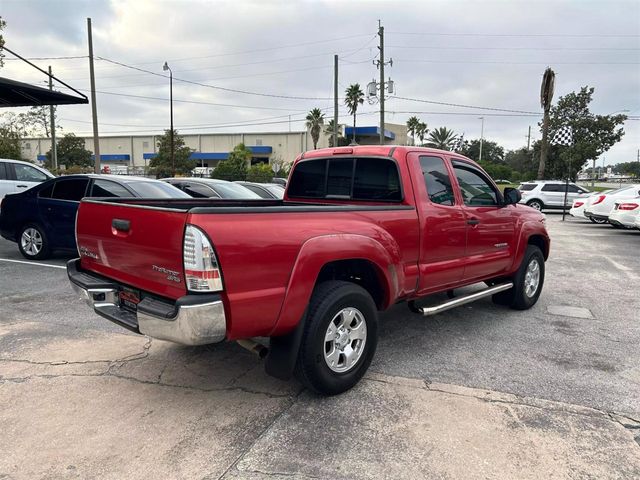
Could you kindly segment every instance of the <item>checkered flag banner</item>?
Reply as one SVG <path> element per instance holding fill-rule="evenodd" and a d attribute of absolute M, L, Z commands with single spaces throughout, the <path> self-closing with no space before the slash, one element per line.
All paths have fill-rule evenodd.
<path fill-rule="evenodd" d="M 573 137 L 573 132 L 571 126 L 565 126 L 557 130 L 553 138 L 551 143 L 558 145 L 569 146 L 573 145 L 574 140 Z"/>
<path fill-rule="evenodd" d="M 456 143 L 454 146 L 454 150 L 455 152 L 459 152 L 461 151 L 464 144 L 464 134 L 465 133 L 461 134 Z"/>

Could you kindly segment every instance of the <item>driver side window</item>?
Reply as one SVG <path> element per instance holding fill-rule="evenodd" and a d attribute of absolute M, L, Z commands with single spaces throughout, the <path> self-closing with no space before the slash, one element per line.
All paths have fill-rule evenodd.
<path fill-rule="evenodd" d="M 463 199 L 465 205 L 470 206 L 499 206 L 499 197 L 497 192 L 489 180 L 478 170 L 471 165 L 463 162 L 453 161 L 453 166 Z"/>

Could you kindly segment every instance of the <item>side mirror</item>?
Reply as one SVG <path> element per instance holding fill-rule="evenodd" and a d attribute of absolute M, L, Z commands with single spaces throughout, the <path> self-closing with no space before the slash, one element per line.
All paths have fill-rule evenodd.
<path fill-rule="evenodd" d="M 522 197 L 520 192 L 517 188 L 506 187 L 503 192 L 504 200 L 504 205 L 516 204 L 520 201 Z"/>

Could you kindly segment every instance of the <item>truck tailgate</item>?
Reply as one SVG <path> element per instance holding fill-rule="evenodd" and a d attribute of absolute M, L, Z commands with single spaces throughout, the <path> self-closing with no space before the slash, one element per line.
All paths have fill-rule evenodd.
<path fill-rule="evenodd" d="M 141 206 L 103 202 L 84 201 L 80 204 L 76 225 L 77 244 L 81 259 L 81 267 L 138 289 L 176 300 L 187 293 L 184 278 L 182 251 L 183 237 L 187 215 L 186 210 L 152 208 Z"/>

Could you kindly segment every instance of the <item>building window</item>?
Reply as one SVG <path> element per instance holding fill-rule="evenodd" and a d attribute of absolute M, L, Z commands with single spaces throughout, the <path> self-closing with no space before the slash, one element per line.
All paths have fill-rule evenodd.
<path fill-rule="evenodd" d="M 29 149 L 30 151 L 31 147 L 31 143 L 30 142 L 26 142 L 24 146 L 25 149 Z"/>
<path fill-rule="evenodd" d="M 148 149 L 149 147 L 149 142 L 147 141 L 143 141 L 143 149 Z"/>
<path fill-rule="evenodd" d="M 255 145 L 258 146 L 262 146 L 263 144 L 263 143 L 262 139 L 256 139 Z"/>

